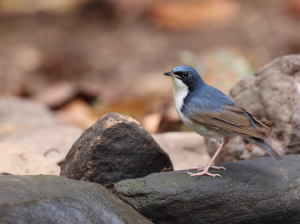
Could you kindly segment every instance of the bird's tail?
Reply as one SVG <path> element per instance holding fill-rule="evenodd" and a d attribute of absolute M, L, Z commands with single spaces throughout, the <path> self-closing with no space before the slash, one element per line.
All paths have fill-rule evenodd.
<path fill-rule="evenodd" d="M 264 139 L 263 139 L 252 137 L 253 138 L 249 138 L 249 141 L 258 146 L 267 151 L 269 155 L 270 155 L 274 158 L 279 161 L 280 159 L 281 161 L 281 158 L 275 150 L 271 148 L 271 145 L 270 147 Z"/>

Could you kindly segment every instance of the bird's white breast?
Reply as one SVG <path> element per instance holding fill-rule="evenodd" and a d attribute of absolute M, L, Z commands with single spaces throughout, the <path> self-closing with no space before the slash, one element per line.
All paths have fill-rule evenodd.
<path fill-rule="evenodd" d="M 173 83 L 173 86 L 175 106 L 178 113 L 181 112 L 180 110 L 183 104 L 184 100 L 188 93 L 188 88 L 182 81 L 178 79 L 173 77 L 172 79 Z"/>
<path fill-rule="evenodd" d="M 180 80 L 176 78 L 172 78 L 173 84 L 174 97 L 175 107 L 178 114 L 181 119 L 187 126 L 193 130 L 195 130 L 191 127 L 192 123 L 186 116 L 185 118 L 184 114 L 181 111 L 182 106 L 184 102 L 185 97 L 188 95 L 188 87 Z"/>

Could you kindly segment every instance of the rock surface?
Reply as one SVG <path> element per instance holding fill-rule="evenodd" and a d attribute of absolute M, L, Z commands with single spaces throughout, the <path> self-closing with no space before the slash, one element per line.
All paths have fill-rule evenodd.
<path fill-rule="evenodd" d="M 68 125 L 57 124 L 53 125 L 40 126 L 29 128 L 19 128 L 9 135 L 4 137 L 0 138 L 1 141 L 6 142 L 11 142 L 23 145 L 31 149 L 36 154 L 44 156 L 52 161 L 56 163 L 63 161 L 70 149 L 74 142 L 79 138 L 83 131 L 82 129 L 74 126 Z"/>
<path fill-rule="evenodd" d="M 115 113 L 109 113 L 100 118 L 94 125 L 85 131 L 72 147 L 62 165 L 61 176 L 65 176 L 71 179 L 89 181 L 99 183 L 105 185 L 115 183 L 127 179 L 143 177 L 151 173 L 169 171 L 173 170 L 172 164 L 168 156 L 152 138 L 150 134 L 145 131 L 137 121 L 127 116 Z"/>
<path fill-rule="evenodd" d="M 23 146 L 13 143 L 0 143 L 0 173 L 6 172 L 18 175 L 35 175 L 42 174 L 59 175 L 60 171 L 60 167 L 59 166 L 43 156 L 37 155 L 29 149 Z"/>
<path fill-rule="evenodd" d="M 38 126 L 51 125 L 58 122 L 57 121 L 54 116 L 49 109 L 48 109 L 43 105 L 27 99 L 15 97 L 0 97 L 0 137 L 3 135 L 9 134 L 17 128 L 22 127 L 26 127 L 28 128 Z"/>
<path fill-rule="evenodd" d="M 197 166 L 201 164 L 205 165 L 209 162 L 210 158 L 209 154 L 207 153 L 206 146 L 204 141 L 204 137 L 203 137 L 198 134 L 194 132 L 167 132 L 169 133 L 155 134 L 151 134 L 154 139 L 169 156 L 173 164 L 174 170 L 178 170 L 187 169 L 188 167 Z"/>
<path fill-rule="evenodd" d="M 0 98 L 0 142 L 11 142 L 23 145 L 31 149 L 36 154 L 45 156 L 54 162 L 59 163 L 64 159 L 73 143 L 76 141 L 81 134 L 83 130 L 77 127 L 68 125 L 58 124 L 58 121 L 52 112 L 42 104 L 40 104 L 34 101 L 22 98 L 5 96 Z"/>
<path fill-rule="evenodd" d="M 102 186 L 97 184 L 76 181 L 57 176 L 0 176 L 0 184 L 1 188 L 0 195 L 0 223 L 82 223 L 104 223 L 121 224 L 125 223 L 132 224 L 148 224 L 152 223 L 128 205 L 122 201 Z"/>
<path fill-rule="evenodd" d="M 271 128 L 270 130 L 264 128 L 260 128 L 261 132 L 267 136 L 267 142 L 280 154 L 296 154 L 300 153 L 300 68 L 300 55 L 290 55 L 281 57 L 274 60 L 257 71 L 255 76 L 248 77 L 242 80 L 232 89 L 230 94 L 233 99 L 249 111 L 253 115 Z M 266 156 L 268 153 L 256 146 L 244 141 L 241 137 L 235 137 L 236 139 L 231 141 L 222 151 L 225 156 L 218 156 L 215 161 L 217 163 L 237 160 L 254 158 Z M 216 141 L 211 140 L 207 140 L 209 153 L 212 157 L 217 148 Z"/>
<path fill-rule="evenodd" d="M 213 178 L 208 176 L 194 177 L 189 177 L 185 172 L 181 171 L 151 174 L 146 177 L 132 180 L 125 180 L 117 183 L 114 190 L 119 197 L 133 207 L 139 212 L 157 224 L 209 223 L 221 224 L 234 223 L 252 224 L 255 223 L 274 223 L 278 224 L 293 223 L 300 223 L 300 169 L 299 167 L 300 155 L 286 155 L 282 159 L 279 163 L 271 158 L 262 158 L 235 162 L 223 164 L 227 171 L 219 171 L 211 170 L 212 173 L 220 173 L 223 178 Z"/>

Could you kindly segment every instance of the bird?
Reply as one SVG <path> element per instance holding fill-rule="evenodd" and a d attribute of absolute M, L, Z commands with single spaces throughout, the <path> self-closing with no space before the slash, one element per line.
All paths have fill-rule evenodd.
<path fill-rule="evenodd" d="M 205 166 L 194 167 L 188 168 L 191 170 L 197 170 L 197 173 L 185 172 L 191 176 L 199 176 L 206 175 L 214 177 L 221 177 L 221 174 L 212 174 L 208 172 L 209 168 L 217 169 L 218 170 L 222 169 L 227 170 L 223 167 L 213 166 L 213 162 L 222 149 L 227 145 L 230 139 L 235 136 L 240 136 L 250 142 L 265 150 L 274 158 L 279 161 L 281 159 L 277 152 L 265 141 L 266 137 L 258 130 L 257 126 L 259 125 L 268 128 L 265 124 L 262 123 L 244 108 L 222 92 L 213 87 L 206 84 L 202 79 L 198 73 L 193 67 L 185 65 L 179 65 L 170 72 L 166 72 L 163 74 L 172 78 L 173 85 L 174 101 L 176 110 L 183 123 L 192 130 L 202 136 L 216 139 L 219 147 L 211 159 Z"/>

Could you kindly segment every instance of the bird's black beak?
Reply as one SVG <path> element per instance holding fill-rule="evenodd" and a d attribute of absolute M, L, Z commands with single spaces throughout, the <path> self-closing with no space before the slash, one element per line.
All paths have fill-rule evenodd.
<path fill-rule="evenodd" d="M 172 76 L 173 74 L 173 72 L 165 72 L 164 75 L 168 76 Z"/>

